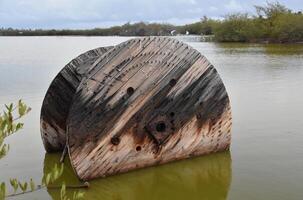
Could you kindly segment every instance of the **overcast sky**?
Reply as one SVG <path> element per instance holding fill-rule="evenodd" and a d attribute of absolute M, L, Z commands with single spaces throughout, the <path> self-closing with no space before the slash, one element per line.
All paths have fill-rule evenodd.
<path fill-rule="evenodd" d="M 228 13 L 239 12 L 243 12 L 254 13 L 253 5 L 265 5 L 266 0 L 247 0 L 243 1 L 237 0 L 0 0 L 0 27 L 27 28 L 83 28 L 106 27 L 114 25 L 120 25 L 127 22 L 136 22 L 140 21 L 151 22 L 170 23 L 178 25 L 198 21 L 204 15 L 214 18 L 221 18 Z M 279 2 L 296 11 L 303 9 L 303 0 L 280 0 Z"/>

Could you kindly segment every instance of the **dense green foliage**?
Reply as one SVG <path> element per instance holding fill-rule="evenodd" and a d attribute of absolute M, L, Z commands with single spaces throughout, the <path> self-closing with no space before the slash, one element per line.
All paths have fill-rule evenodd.
<path fill-rule="evenodd" d="M 149 24 L 147 23 L 141 22 L 133 24 L 127 23 L 121 26 L 116 26 L 108 28 L 99 28 L 84 30 L 74 30 L 68 29 L 58 30 L 52 29 L 54 30 L 48 30 L 38 29 L 34 30 L 28 29 L 14 29 L 10 28 L 6 29 L 0 29 L 0 35 L 5 36 L 42 36 L 51 35 L 49 36 L 58 35 L 71 35 L 78 36 L 76 35 L 95 36 L 107 36 L 111 35 L 128 36 L 142 36 L 153 35 L 157 36 L 164 35 L 170 35 L 172 31 L 176 29 L 176 27 L 172 25 L 168 24 L 163 24 L 153 23 Z"/>
<path fill-rule="evenodd" d="M 67 35 L 71 35 L 78 36 L 76 35 L 95 36 L 108 36 L 112 35 L 123 36 L 167 36 L 172 34 L 172 30 L 176 34 L 185 34 L 187 30 L 191 34 L 201 34 L 208 35 L 213 34 L 212 29 L 213 25 L 217 21 L 205 17 L 200 21 L 195 23 L 182 26 L 175 26 L 170 24 L 148 23 L 141 22 L 132 24 L 128 23 L 121 26 L 115 26 L 108 28 L 99 28 L 83 30 L 70 29 L 56 30 L 55 29 L 49 30 L 37 29 L 33 30 L 29 29 L 11 29 L 13 28 L 3 29 L 5 28 L 0 29 L 0 36 L 40 36 Z"/>
<path fill-rule="evenodd" d="M 248 14 L 234 14 L 226 16 L 223 21 L 217 21 L 218 23 L 214 26 L 215 40 L 222 42 L 289 42 L 303 42 L 303 15 L 301 12 L 295 13 L 289 9 L 277 2 L 275 3 L 267 3 L 267 6 L 264 7 L 260 6 L 255 6 L 257 15 L 253 16 L 249 16 Z"/>
<path fill-rule="evenodd" d="M 215 40 L 221 42 L 277 42 L 281 43 L 286 42 L 303 42 L 303 16 L 302 12 L 294 12 L 278 2 L 270 3 L 268 2 L 266 6 L 255 6 L 256 14 L 252 16 L 245 13 L 237 13 L 228 15 L 222 20 L 216 20 L 208 18 L 205 16 L 198 22 L 181 26 L 175 26 L 170 24 L 148 23 L 141 22 L 132 24 L 128 23 L 121 26 L 116 26 L 108 28 L 98 28 L 86 30 L 49 30 L 35 29 L 37 30 L 25 29 L 20 30 L 11 28 L 5 29 L 0 29 L 0 36 L 26 36 L 63 35 L 75 35 L 98 36 L 107 36 L 111 35 L 126 36 L 163 36 L 179 34 L 213 35 L 215 35 Z"/>
<path fill-rule="evenodd" d="M 216 20 L 210 19 L 205 16 L 201 19 L 201 21 L 195 23 L 189 24 L 182 26 L 176 27 L 176 31 L 177 29 L 179 33 L 184 34 L 185 34 L 187 30 L 190 34 L 203 35 L 210 35 L 214 34 L 213 31 L 213 27 L 218 23 Z"/>

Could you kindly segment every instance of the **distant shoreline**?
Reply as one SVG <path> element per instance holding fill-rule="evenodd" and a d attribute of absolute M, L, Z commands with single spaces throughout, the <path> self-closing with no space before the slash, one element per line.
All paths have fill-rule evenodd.
<path fill-rule="evenodd" d="M 201 36 L 201 41 L 212 42 L 235 42 L 248 43 L 269 44 L 273 43 L 282 44 L 303 44 L 303 11 L 293 12 L 285 6 L 277 2 L 273 3 L 269 3 L 265 6 L 255 6 L 256 11 L 256 15 L 249 15 L 246 13 L 237 13 L 231 14 L 225 17 L 224 20 L 217 20 L 209 18 L 205 16 L 198 22 L 178 26 L 170 24 L 150 23 L 141 22 L 137 23 L 127 23 L 123 25 L 106 28 L 82 29 L 59 29 L 61 30 L 51 29 L 48 30 L 44 29 L 24 29 L 0 28 L 0 36 L 86 36 L 126 36 L 130 37 L 149 36 L 173 36 L 182 35 L 180 36 L 194 35 Z"/>
<path fill-rule="evenodd" d="M 200 38 L 199 42 L 209 42 L 218 43 L 225 44 L 223 43 L 229 44 L 227 43 L 252 44 L 265 44 L 263 45 L 270 44 L 286 44 L 284 45 L 290 44 L 294 44 L 303 45 L 303 41 L 290 42 L 265 40 L 255 41 L 215 41 L 214 39 L 215 35 L 205 35 L 207 36 L 199 35 L 147 35 L 143 36 L 133 35 L 106 35 L 82 35 L 76 34 L 74 35 L 0 35 L 0 37 L 147 37 L 151 36 L 160 37 L 170 37 L 189 38 L 193 37 Z"/>

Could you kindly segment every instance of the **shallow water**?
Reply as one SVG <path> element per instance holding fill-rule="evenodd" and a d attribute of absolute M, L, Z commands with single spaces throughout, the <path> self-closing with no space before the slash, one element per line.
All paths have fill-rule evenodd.
<path fill-rule="evenodd" d="M 302 116 L 303 110 L 303 45 L 265 45 L 228 43 L 224 44 L 193 42 L 187 42 L 192 46 L 204 54 L 217 69 L 227 88 L 232 104 L 233 117 L 232 144 L 230 152 L 220 153 L 149 168 L 111 177 L 92 181 L 90 189 L 86 190 L 86 199 L 197 199 L 266 200 L 303 200 L 303 120 Z M 40 109 L 44 95 L 51 81 L 63 66 L 73 58 L 85 51 L 96 47 L 114 45 L 130 38 L 124 37 L 0 37 L 0 105 L 10 102 L 15 102 L 21 97 L 33 110 L 24 118 L 25 128 L 5 141 L 11 145 L 8 156 L 0 160 L 0 181 L 7 181 L 11 178 L 17 178 L 21 180 L 28 180 L 32 178 L 39 184 L 44 173 L 48 172 L 61 155 L 45 154 L 40 137 L 39 122 Z M 59 191 L 53 189 L 48 189 L 10 199 L 59 199 Z M 78 181 L 67 163 L 62 179 L 69 184 L 76 184 Z"/>

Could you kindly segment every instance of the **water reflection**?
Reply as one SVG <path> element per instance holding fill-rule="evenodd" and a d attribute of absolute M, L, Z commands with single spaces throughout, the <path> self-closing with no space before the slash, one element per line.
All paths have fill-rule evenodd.
<path fill-rule="evenodd" d="M 246 53 L 250 54 L 254 53 L 257 54 L 278 55 L 302 55 L 303 51 L 303 45 L 301 44 L 260 44 L 240 43 L 214 43 L 216 47 L 220 50 L 224 50 L 225 53 L 232 54 Z"/>
<path fill-rule="evenodd" d="M 301 55 L 302 57 L 303 49 L 303 45 L 301 44 L 266 44 L 268 45 L 264 45 L 265 52 L 266 54 L 279 55 Z"/>
<path fill-rule="evenodd" d="M 98 179 L 90 182 L 91 187 L 85 191 L 85 199 L 100 199 L 104 200 L 108 199 L 141 200 L 150 200 L 163 199 L 167 200 L 190 199 L 210 199 L 214 200 L 219 199 L 227 199 L 229 189 L 231 180 L 231 157 L 230 152 L 226 152 L 180 161 L 156 167 L 152 167 L 102 179 Z M 68 184 L 73 185 L 79 182 L 67 160 L 63 176 L 58 181 L 64 181 Z M 44 174 L 48 173 L 53 165 L 59 161 L 60 155 L 54 154 L 46 154 L 44 162 Z M 59 194 L 58 190 L 48 189 L 49 194 L 54 200 L 59 199 Z"/>

